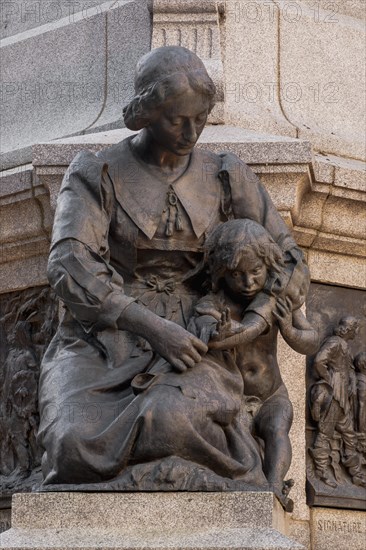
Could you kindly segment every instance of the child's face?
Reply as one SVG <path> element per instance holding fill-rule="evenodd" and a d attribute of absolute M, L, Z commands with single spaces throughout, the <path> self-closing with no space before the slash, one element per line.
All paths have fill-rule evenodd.
<path fill-rule="evenodd" d="M 254 251 L 249 249 L 241 258 L 235 270 L 231 271 L 227 270 L 224 276 L 224 279 L 227 285 L 232 292 L 239 297 L 249 298 L 254 297 L 257 293 L 263 289 L 267 278 L 267 267 L 262 259 L 258 257 Z"/>

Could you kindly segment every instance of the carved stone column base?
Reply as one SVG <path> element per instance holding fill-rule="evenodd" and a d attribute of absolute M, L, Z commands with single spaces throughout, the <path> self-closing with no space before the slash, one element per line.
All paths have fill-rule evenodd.
<path fill-rule="evenodd" d="M 286 536 L 287 530 L 286 514 L 272 493 L 243 492 L 228 493 L 124 493 L 105 494 L 80 493 L 18 494 L 13 497 L 12 529 L 4 533 L 0 539 L 0 549 L 64 550 L 69 549 L 107 550 L 138 549 L 180 550 L 189 549 L 252 549 L 304 549 L 301 545 L 292 541 Z"/>

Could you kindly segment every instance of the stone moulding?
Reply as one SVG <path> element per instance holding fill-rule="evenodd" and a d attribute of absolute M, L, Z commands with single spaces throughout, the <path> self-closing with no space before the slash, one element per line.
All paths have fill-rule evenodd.
<path fill-rule="evenodd" d="M 363 263 L 366 251 L 365 242 L 365 222 L 363 212 L 366 193 L 366 163 L 313 153 L 309 142 L 281 136 L 274 136 L 247 131 L 240 128 L 222 125 L 206 127 L 197 146 L 216 152 L 232 151 L 250 165 L 262 180 L 287 224 L 292 228 L 297 241 L 307 252 L 314 280 L 360 288 L 365 286 Z M 95 152 L 132 134 L 129 130 L 124 129 L 39 144 L 33 147 L 33 166 L 39 180 L 50 193 L 50 207 L 54 210 L 61 180 L 67 166 L 78 151 L 84 147 Z M 334 268 L 336 263 L 339 267 L 338 274 Z M 353 273 L 349 278 L 350 266 Z"/>
<path fill-rule="evenodd" d="M 366 178 L 365 163 L 313 153 L 309 142 L 281 136 L 274 136 L 247 131 L 240 128 L 222 125 L 206 127 L 197 146 L 216 152 L 231 151 L 249 164 L 260 177 L 286 222 L 292 229 L 297 241 L 307 253 L 313 280 L 358 288 L 365 288 L 364 261 L 366 251 L 365 240 L 365 223 L 363 211 L 366 194 Z M 82 149 L 88 149 L 94 152 L 118 142 L 134 132 L 124 129 L 120 129 L 37 144 L 33 148 L 33 164 L 2 172 L 0 179 L 0 210 L 2 222 L 0 242 L 1 261 L 0 293 L 47 283 L 45 273 L 54 210 L 63 175 L 75 155 Z"/>

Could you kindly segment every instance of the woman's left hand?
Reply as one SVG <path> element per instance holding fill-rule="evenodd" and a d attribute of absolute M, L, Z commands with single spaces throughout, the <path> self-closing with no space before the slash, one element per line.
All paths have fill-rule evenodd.
<path fill-rule="evenodd" d="M 278 298 L 276 302 L 276 308 L 273 312 L 273 314 L 277 320 L 282 330 L 285 331 L 292 328 L 292 303 L 289 297 L 283 298 Z"/>

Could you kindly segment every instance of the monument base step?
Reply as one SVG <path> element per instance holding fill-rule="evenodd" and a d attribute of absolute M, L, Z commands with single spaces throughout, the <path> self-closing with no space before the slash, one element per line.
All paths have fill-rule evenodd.
<path fill-rule="evenodd" d="M 136 536 L 124 535 L 117 531 L 113 532 L 100 529 L 78 530 L 74 529 L 52 530 L 32 530 L 12 529 L 0 536 L 1 543 L 0 547 L 15 550 L 74 550 L 78 549 L 87 550 L 199 550 L 223 550 L 236 549 L 245 550 L 249 549 L 264 550 L 287 550 L 292 549 L 301 550 L 303 547 L 273 529 L 267 528 L 244 528 L 242 529 L 215 529 L 193 533 L 187 530 L 186 534 L 142 533 Z"/>
<path fill-rule="evenodd" d="M 287 517 L 281 506 L 272 493 L 248 492 L 212 493 L 80 493 L 63 493 L 18 494 L 13 496 L 12 528 L 0 535 L 0 549 L 15 550 L 199 550 L 225 550 L 234 549 L 279 550 L 286 549 L 303 550 L 303 546 L 287 538 Z"/>

